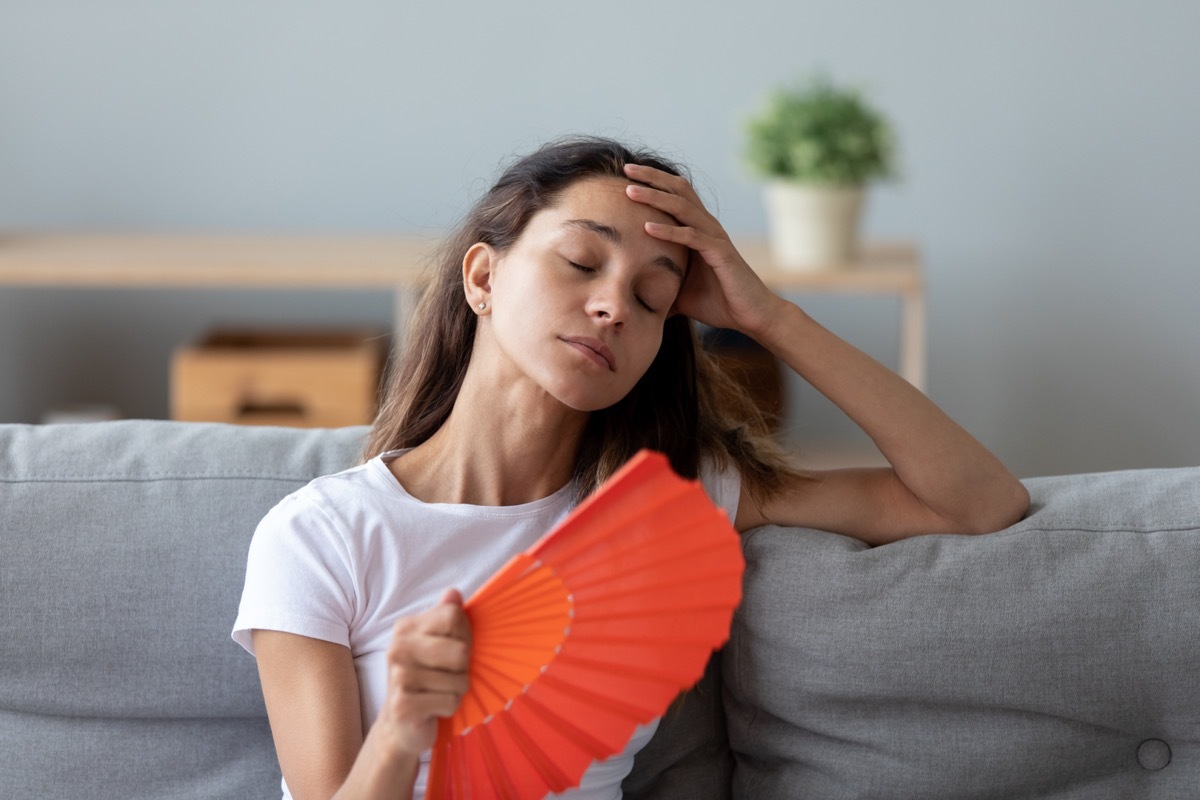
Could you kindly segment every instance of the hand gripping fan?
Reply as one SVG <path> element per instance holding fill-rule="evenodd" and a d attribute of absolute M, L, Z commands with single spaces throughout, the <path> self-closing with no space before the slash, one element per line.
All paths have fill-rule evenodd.
<path fill-rule="evenodd" d="M 624 750 L 636 727 L 661 716 L 678 693 L 698 681 L 712 652 L 727 640 L 733 612 L 740 599 L 744 562 L 739 539 L 726 514 L 710 501 L 699 483 L 677 477 L 662 454 L 642 450 L 533 547 L 515 556 L 463 605 L 474 632 L 469 688 L 454 717 L 440 719 L 427 786 L 428 800 L 482 799 L 529 800 L 577 786 L 590 763 Z"/>

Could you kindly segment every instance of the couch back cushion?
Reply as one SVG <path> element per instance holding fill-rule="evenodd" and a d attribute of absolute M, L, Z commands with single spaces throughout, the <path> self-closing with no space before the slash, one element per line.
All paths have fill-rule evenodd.
<path fill-rule="evenodd" d="M 746 590 L 723 661 L 729 733 L 735 756 L 734 797 L 761 800 L 802 797 L 841 798 L 1179 798 L 1195 796 L 1200 783 L 1200 468 L 1054 477 L 1025 481 L 1035 501 L 1027 518 L 1006 531 L 981 537 L 923 536 L 873 549 L 849 538 L 815 531 L 764 528 L 746 536 Z"/>
<path fill-rule="evenodd" d="M 240 596 L 249 541 L 259 519 L 279 499 L 316 476 L 346 468 L 358 459 L 365 428 L 317 431 L 149 421 L 126 421 L 81 425 L 41 426 L 0 425 L 0 754 L 0 797 L 69 796 L 80 792 L 96 798 L 278 797 L 279 775 L 253 659 L 231 642 L 230 631 Z"/>
<path fill-rule="evenodd" d="M 636 756 L 633 768 L 622 784 L 623 797 L 627 800 L 726 800 L 730 799 L 733 758 L 728 742 L 722 698 L 721 664 L 722 655 L 719 651 L 710 660 L 699 683 L 677 698 L 661 719 L 653 738 Z"/>

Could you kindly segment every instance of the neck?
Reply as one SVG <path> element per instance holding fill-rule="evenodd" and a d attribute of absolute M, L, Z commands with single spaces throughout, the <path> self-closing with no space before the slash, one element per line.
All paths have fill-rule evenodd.
<path fill-rule="evenodd" d="M 526 380 L 502 381 L 482 376 L 472 363 L 447 421 L 427 440 L 390 464 L 391 471 L 410 494 L 424 502 L 500 506 L 527 503 L 548 496 L 568 483 L 573 475 L 577 451 L 589 414 L 566 407 Z"/>

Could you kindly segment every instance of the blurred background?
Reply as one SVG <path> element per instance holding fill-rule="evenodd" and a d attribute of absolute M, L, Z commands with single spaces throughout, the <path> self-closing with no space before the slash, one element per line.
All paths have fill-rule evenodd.
<path fill-rule="evenodd" d="M 814 68 L 862 88 L 896 128 L 902 177 L 871 189 L 864 225 L 867 238 L 911 238 L 923 252 L 928 287 L 930 396 L 1022 476 L 1200 463 L 1200 126 L 1199 4 L 1188 0 L 987 0 L 972 3 L 805 0 L 419 3 L 315 0 L 105 0 L 0 1 L 0 235 L 7 230 L 301 233 L 435 233 L 454 223 L 510 158 L 558 135 L 576 132 L 610 135 L 653 147 L 689 165 L 702 196 L 735 236 L 765 233 L 760 184 L 742 164 L 743 124 L 774 87 Z M 166 417 L 170 351 L 218 322 L 391 324 L 392 293 L 0 288 L 0 422 L 36 422 L 52 406 L 85 402 L 110 404 L 126 417 Z M 894 297 L 796 297 L 820 322 L 894 368 L 899 307 Z M 863 435 L 810 388 L 791 380 L 786 434 L 801 447 L 855 446 Z"/>

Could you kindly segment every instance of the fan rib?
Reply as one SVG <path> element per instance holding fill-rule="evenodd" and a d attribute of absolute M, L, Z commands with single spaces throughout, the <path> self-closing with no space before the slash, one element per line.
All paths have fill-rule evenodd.
<path fill-rule="evenodd" d="M 608 560 L 617 560 L 623 565 L 639 568 L 645 565 L 656 565 L 661 567 L 663 563 L 675 563 L 681 560 L 699 559 L 701 563 L 719 556 L 736 561 L 741 549 L 738 543 L 711 537 L 707 535 L 684 532 L 669 538 L 663 537 L 641 540 L 631 537 L 632 546 L 612 547 L 603 560 L 583 561 L 556 567 L 563 581 L 573 586 L 590 578 L 593 573 L 602 574 Z M 715 520 L 711 518 L 701 522 L 705 525 L 713 524 Z"/>
<path fill-rule="evenodd" d="M 571 787 L 571 783 L 566 775 L 541 750 L 538 745 L 520 726 L 515 724 L 511 717 L 506 715 L 495 719 L 492 723 L 498 728 L 502 728 L 512 742 L 512 747 L 509 748 L 505 764 L 518 764 L 525 767 L 522 771 L 529 778 L 531 773 L 537 777 L 537 787 L 543 794 L 547 791 L 561 792 Z"/>
<path fill-rule="evenodd" d="M 600 596 L 606 599 L 624 599 L 628 597 L 638 597 L 650 587 L 657 592 L 671 592 L 677 596 L 711 600 L 711 607 L 725 607 L 728 602 L 740 601 L 741 587 L 726 579 L 740 574 L 740 570 L 724 569 L 718 572 L 698 573 L 694 581 L 685 576 L 673 581 L 651 582 L 648 577 L 643 580 L 640 573 L 635 577 L 623 576 L 605 581 L 596 581 L 590 586 L 578 588 L 575 593 L 578 602 L 586 607 L 589 601 Z M 714 591 L 721 593 L 718 597 L 714 597 Z"/>
<path fill-rule="evenodd" d="M 656 716 L 651 709 L 630 703 L 623 699 L 598 693 L 560 680 L 559 675 L 562 669 L 548 670 L 542 677 L 541 683 L 547 688 L 570 694 L 578 701 L 582 701 L 615 715 L 619 715 L 639 724 L 648 722 Z"/>
<path fill-rule="evenodd" d="M 664 456 L 642 450 L 530 549 L 510 560 L 464 604 L 475 634 L 468 692 L 453 718 L 439 721 L 428 795 L 432 800 L 478 796 L 532 800 L 576 785 L 589 764 L 620 751 L 637 727 L 661 715 L 679 692 L 699 680 L 710 653 L 728 639 L 730 619 L 741 596 L 741 576 L 745 566 L 740 541 L 726 514 L 713 505 L 698 482 L 676 477 Z"/>
<path fill-rule="evenodd" d="M 487 610 L 494 613 L 505 612 L 512 606 L 534 605 L 547 599 L 553 599 L 562 594 L 562 582 L 549 567 L 540 566 L 514 578 L 507 586 L 496 588 L 495 599 L 489 601 L 486 605 Z"/>
<path fill-rule="evenodd" d="M 619 673 L 626 677 L 656 682 L 674 686 L 679 680 L 685 680 L 696 670 L 679 670 L 651 669 L 644 666 L 633 666 L 624 661 L 599 659 L 573 654 L 569 656 L 565 654 L 561 659 L 562 663 L 589 669 L 601 674 Z M 703 673 L 702 669 L 696 675 L 697 680 Z"/>
<path fill-rule="evenodd" d="M 525 694 L 521 705 L 538 716 L 554 730 L 559 732 L 562 736 L 571 740 L 578 747 L 591 755 L 592 759 L 601 758 L 613 752 L 608 745 L 567 719 L 553 712 L 547 706 L 528 694 Z M 629 735 L 631 737 L 635 726 L 631 724 Z"/>

